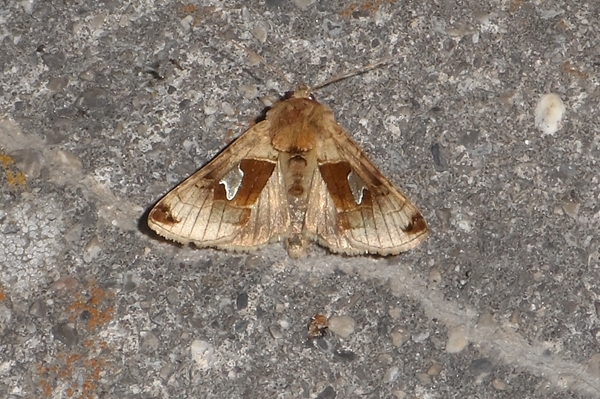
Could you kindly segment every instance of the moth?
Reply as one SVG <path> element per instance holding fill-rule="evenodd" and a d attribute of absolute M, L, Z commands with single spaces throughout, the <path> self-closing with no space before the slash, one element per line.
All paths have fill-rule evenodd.
<path fill-rule="evenodd" d="M 329 326 L 329 320 L 326 315 L 321 314 L 317 314 L 311 318 L 308 327 L 307 337 L 310 339 L 318 338 L 322 338 L 326 336 Z"/>
<path fill-rule="evenodd" d="M 412 249 L 424 241 L 428 233 L 426 221 L 416 206 L 379 171 L 360 148 L 336 122 L 330 109 L 316 100 L 307 87 L 302 86 L 272 105 L 264 120 L 251 127 L 211 161 L 169 192 L 150 210 L 148 226 L 161 236 L 178 243 L 236 251 L 250 251 L 274 242 L 283 241 L 290 257 L 296 259 L 305 255 L 307 247 L 313 241 L 335 253 L 350 255 L 368 254 L 393 255 Z"/>

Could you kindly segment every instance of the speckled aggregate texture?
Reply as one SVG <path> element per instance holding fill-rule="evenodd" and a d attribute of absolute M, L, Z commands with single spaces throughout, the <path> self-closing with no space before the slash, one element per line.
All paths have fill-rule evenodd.
<path fill-rule="evenodd" d="M 600 397 L 600 129 L 598 65 L 600 61 L 600 1 L 400 1 L 204 1 L 200 2 L 7 0 L 0 11 L 0 392 L 2 398 L 585 398 Z M 178 182 L 203 165 L 250 125 L 278 95 L 302 83 L 315 85 L 335 75 L 391 57 L 390 64 L 330 85 L 316 93 L 385 175 L 419 206 L 429 223 L 432 236 L 418 248 L 398 257 L 342 257 L 313 245 L 307 258 L 291 261 L 280 243 L 246 255 L 170 245 L 149 232 L 144 221 L 149 207 Z M 566 108 L 559 131 L 545 136 L 535 127 L 535 105 L 544 93 L 557 93 Z M 322 338 L 307 339 L 308 323 L 320 313 L 334 320 Z"/>

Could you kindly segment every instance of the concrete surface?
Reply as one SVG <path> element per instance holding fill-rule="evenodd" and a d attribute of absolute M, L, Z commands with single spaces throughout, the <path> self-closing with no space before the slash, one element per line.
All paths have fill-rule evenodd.
<path fill-rule="evenodd" d="M 600 3 L 596 1 L 306 1 L 204 1 L 198 4 L 166 1 L 7 1 L 0 11 L 0 83 L 0 397 L 13 398 L 600 398 L 600 252 L 599 127 Z M 313 245 L 306 259 L 291 261 L 278 243 L 248 255 L 181 247 L 160 240 L 145 229 L 144 214 L 163 194 L 210 159 L 248 127 L 270 101 L 301 82 L 311 84 L 393 55 L 397 62 L 329 86 L 316 93 L 386 175 L 421 208 L 430 225 L 432 236 L 419 248 L 396 258 L 341 257 Z M 556 92 L 567 108 L 559 130 L 552 136 L 536 128 L 534 112 L 540 96 Z M 319 312 L 333 318 L 331 332 L 321 339 L 307 340 L 307 323 Z M 270 67 L 231 43 L 233 39 L 262 56 Z M 290 84 L 273 71 L 279 68 Z"/>

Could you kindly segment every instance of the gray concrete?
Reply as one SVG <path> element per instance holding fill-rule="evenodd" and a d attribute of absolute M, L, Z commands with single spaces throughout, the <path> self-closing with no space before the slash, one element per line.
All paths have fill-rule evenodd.
<path fill-rule="evenodd" d="M 0 397 L 17 398 L 567 398 L 600 397 L 600 287 L 599 120 L 600 6 L 596 1 L 429 1 L 342 2 L 319 1 L 205 2 L 194 7 L 177 2 L 24 1 L 5 1 L 0 12 L 0 144 L 2 148 L 0 182 Z M 145 228 L 145 213 L 163 194 L 214 156 L 249 125 L 277 95 L 301 83 L 315 85 L 331 76 L 396 55 L 395 63 L 329 86 L 316 93 L 382 171 L 421 208 L 431 227 L 431 237 L 420 247 L 399 257 L 338 257 L 314 245 L 305 259 L 291 261 L 280 243 L 249 254 L 182 248 L 159 239 Z M 558 93 L 567 109 L 560 131 L 545 136 L 534 125 L 534 110 L 540 95 Z M 317 312 L 335 317 L 331 333 L 320 340 L 306 340 L 307 324 Z M 271 68 L 231 43 L 232 38 L 263 57 Z M 291 84 L 272 70 L 281 69 Z"/>

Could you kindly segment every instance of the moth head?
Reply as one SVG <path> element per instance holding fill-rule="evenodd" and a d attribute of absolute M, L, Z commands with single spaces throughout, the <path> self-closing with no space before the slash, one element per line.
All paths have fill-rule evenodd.
<path fill-rule="evenodd" d="M 309 87 L 305 85 L 301 85 L 294 91 L 285 92 L 284 99 L 299 98 L 306 98 L 310 100 L 316 101 L 316 98 Z"/>

